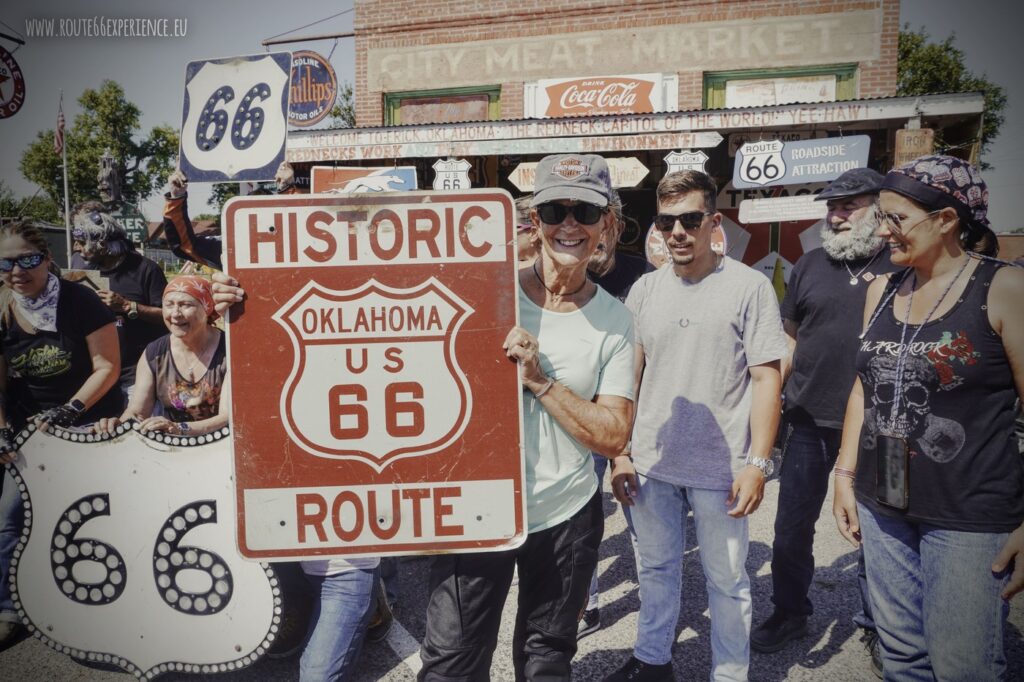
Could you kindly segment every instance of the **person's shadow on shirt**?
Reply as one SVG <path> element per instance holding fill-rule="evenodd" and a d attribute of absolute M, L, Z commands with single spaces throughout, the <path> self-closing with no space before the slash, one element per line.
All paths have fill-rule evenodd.
<path fill-rule="evenodd" d="M 681 396 L 673 400 L 670 414 L 658 430 L 655 445 L 657 461 L 650 466 L 648 475 L 656 479 L 672 482 L 684 482 L 702 487 L 710 482 L 732 479 L 731 456 L 727 440 L 710 408 L 702 404 L 692 402 Z"/>

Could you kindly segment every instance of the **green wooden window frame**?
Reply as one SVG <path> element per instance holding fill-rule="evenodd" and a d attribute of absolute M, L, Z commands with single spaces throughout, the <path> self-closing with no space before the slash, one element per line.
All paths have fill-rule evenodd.
<path fill-rule="evenodd" d="M 836 75 L 836 101 L 851 100 L 856 99 L 856 84 L 857 64 L 848 64 L 826 65 L 811 67 L 739 70 L 733 71 L 705 72 L 704 77 L 703 109 L 721 109 L 726 107 L 726 81 L 829 75 Z"/>
<path fill-rule="evenodd" d="M 488 120 L 496 120 L 500 119 L 500 99 L 501 85 L 492 86 L 475 86 L 413 91 L 391 92 L 384 94 L 384 101 L 385 125 L 401 125 L 400 108 L 402 101 L 408 99 L 431 98 L 471 95 L 488 95 Z"/>

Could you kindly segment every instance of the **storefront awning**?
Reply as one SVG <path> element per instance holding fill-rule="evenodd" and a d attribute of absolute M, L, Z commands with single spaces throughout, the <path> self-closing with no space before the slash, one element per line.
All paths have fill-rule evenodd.
<path fill-rule="evenodd" d="M 985 105 L 981 93 L 959 93 L 808 104 L 794 104 L 748 108 L 553 119 L 534 119 L 305 131 L 291 132 L 288 137 L 287 159 L 294 163 L 387 159 L 544 154 L 556 152 L 600 153 L 716 147 L 722 140 L 722 132 L 756 129 L 831 129 L 852 130 L 901 126 L 909 119 L 925 119 L 944 127 L 980 117 Z M 900 121 L 899 126 L 885 124 L 894 120 Z"/>

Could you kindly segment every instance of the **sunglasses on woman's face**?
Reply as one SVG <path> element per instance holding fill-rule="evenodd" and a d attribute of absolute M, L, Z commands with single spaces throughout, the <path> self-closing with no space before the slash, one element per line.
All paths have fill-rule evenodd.
<path fill-rule="evenodd" d="M 0 272 L 12 272 L 16 264 L 23 270 L 27 270 L 36 268 L 45 260 L 46 256 L 41 253 L 34 253 L 11 258 L 0 258 Z"/>
<path fill-rule="evenodd" d="M 557 225 L 562 223 L 567 215 L 571 212 L 577 223 L 584 225 L 595 225 L 608 209 L 585 203 L 581 203 L 570 206 L 556 203 L 543 203 L 535 207 L 542 222 L 548 225 Z"/>
<path fill-rule="evenodd" d="M 700 228 L 703 223 L 704 217 L 712 214 L 711 212 L 699 211 L 692 211 L 679 214 L 660 213 L 656 215 L 654 221 L 657 229 L 664 232 L 668 232 L 673 230 L 677 221 L 682 225 L 684 229 L 692 231 Z"/>

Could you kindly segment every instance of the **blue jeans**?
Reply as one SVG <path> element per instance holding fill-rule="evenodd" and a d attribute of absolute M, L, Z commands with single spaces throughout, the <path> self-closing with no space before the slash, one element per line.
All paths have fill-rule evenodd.
<path fill-rule="evenodd" d="M 727 515 L 726 499 L 729 491 L 685 488 L 644 476 L 638 476 L 639 489 L 634 506 L 625 507 L 626 517 L 637 538 L 638 570 L 641 603 L 634 656 L 645 663 L 656 665 L 670 663 L 680 609 L 682 562 L 686 546 L 686 512 L 693 512 L 702 565 L 706 579 L 711 620 L 712 680 L 746 680 L 749 666 L 749 640 L 751 624 L 751 600 L 750 583 L 745 566 L 748 549 L 748 522 L 746 518 L 734 518 Z"/>
<path fill-rule="evenodd" d="M 881 645 L 886 680 L 942 682 L 1002 680 L 1007 672 L 1003 640 L 1009 605 L 999 597 L 1009 575 L 993 575 L 990 565 L 1008 537 L 1007 533 L 978 533 L 946 530 L 875 513 L 859 503 L 858 508 L 870 592 Z"/>
<path fill-rule="evenodd" d="M 360 651 L 371 616 L 374 586 L 379 576 L 378 569 L 357 569 L 330 576 L 307 575 L 316 597 L 306 642 L 300 661 L 300 682 L 319 682 L 323 681 L 340 682 L 348 678 Z"/>
<path fill-rule="evenodd" d="M 592 610 L 599 607 L 599 596 L 600 592 L 599 588 L 597 567 L 596 566 L 590 581 L 588 599 L 586 610 Z M 603 478 L 609 466 L 610 460 L 605 456 L 596 454 L 592 454 L 594 467 L 599 486 L 599 492 L 603 487 Z M 636 539 L 630 527 L 628 530 L 630 536 L 631 544 L 635 557 L 636 551 Z"/>
<path fill-rule="evenodd" d="M 9 582 L 9 572 L 12 555 L 22 532 L 24 515 L 21 497 L 13 476 L 9 473 L 7 466 L 0 465 L 0 475 L 2 479 L 0 487 L 0 622 L 19 622 L 13 603 Z"/>
<path fill-rule="evenodd" d="M 808 595 L 814 572 L 813 544 L 816 524 L 828 491 L 829 481 L 838 453 L 841 431 L 805 423 L 787 423 L 783 463 L 779 474 L 780 486 L 775 523 L 771 569 L 773 588 L 772 600 L 777 609 L 790 615 L 809 616 L 814 610 Z M 862 611 L 853 618 L 856 624 L 867 629 L 874 629 L 867 589 L 862 552 L 858 552 L 858 577 Z"/>

